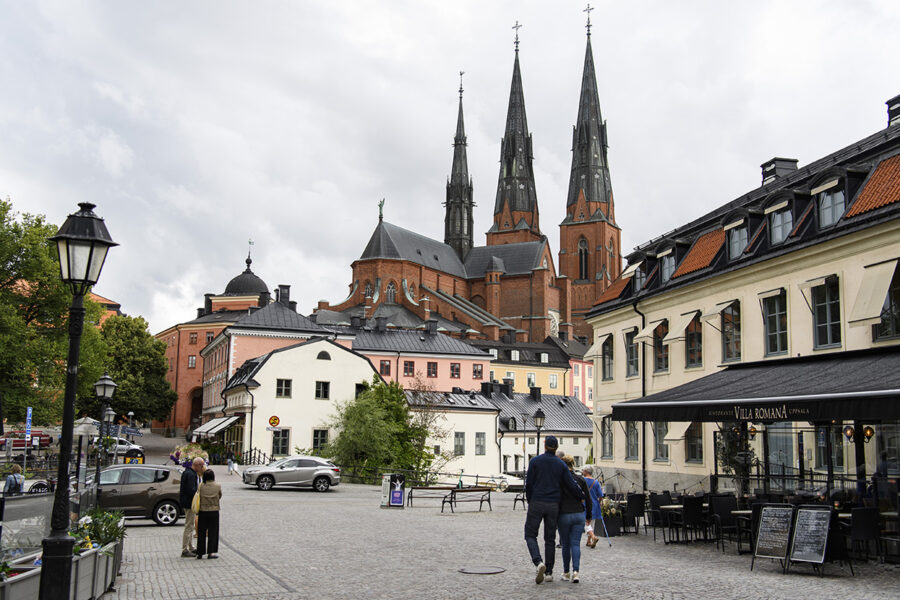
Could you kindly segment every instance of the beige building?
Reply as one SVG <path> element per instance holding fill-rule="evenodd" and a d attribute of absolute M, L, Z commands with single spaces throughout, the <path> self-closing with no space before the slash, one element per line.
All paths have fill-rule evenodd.
<path fill-rule="evenodd" d="M 870 481 L 877 469 L 895 477 L 900 453 L 900 280 L 896 267 L 900 253 L 900 96 L 889 102 L 890 125 L 881 131 L 799 169 L 795 160 L 775 158 L 763 165 L 763 185 L 696 220 L 637 248 L 623 273 L 598 300 L 588 317 L 596 341 L 587 355 L 594 357 L 595 457 L 611 489 L 695 490 L 744 486 L 774 493 L 840 487 L 856 491 L 856 479 Z M 734 444 L 741 452 L 752 451 L 747 481 L 738 482 L 721 475 Z"/>

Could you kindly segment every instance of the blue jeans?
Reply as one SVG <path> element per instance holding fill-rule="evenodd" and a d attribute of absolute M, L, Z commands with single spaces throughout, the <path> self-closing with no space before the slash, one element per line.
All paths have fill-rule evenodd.
<path fill-rule="evenodd" d="M 572 571 L 578 571 L 580 567 L 580 554 L 581 556 L 580 544 L 581 538 L 584 531 L 586 516 L 585 512 L 577 513 L 560 513 L 558 519 L 558 527 L 560 535 L 564 572 L 570 572 L 570 558 L 571 560 Z"/>
<path fill-rule="evenodd" d="M 535 565 L 539 564 L 542 560 L 537 538 L 538 531 L 542 521 L 544 526 L 544 540 L 546 573 L 552 574 L 555 558 L 555 543 L 559 505 L 557 503 L 529 502 L 524 530 L 526 543 L 532 560 Z"/>

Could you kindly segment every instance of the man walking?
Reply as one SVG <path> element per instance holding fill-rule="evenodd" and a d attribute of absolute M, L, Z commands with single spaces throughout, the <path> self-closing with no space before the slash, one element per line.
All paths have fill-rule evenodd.
<path fill-rule="evenodd" d="M 525 491 L 528 507 L 524 530 L 526 543 L 533 563 L 536 567 L 535 583 L 539 584 L 545 581 L 552 581 L 552 573 L 555 560 L 555 542 L 562 487 L 567 488 L 576 499 L 585 499 L 582 490 L 575 482 L 564 462 L 556 456 L 559 441 L 551 435 L 544 440 L 544 453 L 535 457 L 529 462 L 525 486 Z M 544 528 L 544 538 L 545 558 L 542 560 L 537 538 L 538 531 L 542 521 Z"/>
<path fill-rule="evenodd" d="M 180 487 L 180 502 L 185 514 L 185 523 L 183 532 L 182 549 L 181 557 L 192 557 L 196 555 L 196 551 L 191 547 L 195 523 L 195 515 L 192 510 L 192 501 L 200 483 L 205 464 L 202 458 L 197 457 L 193 459 L 191 466 L 184 471 L 181 478 Z"/>

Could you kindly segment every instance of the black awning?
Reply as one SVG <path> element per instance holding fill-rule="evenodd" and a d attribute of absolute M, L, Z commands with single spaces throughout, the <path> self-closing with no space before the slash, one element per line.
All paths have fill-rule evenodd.
<path fill-rule="evenodd" d="M 900 346 L 894 346 L 732 365 L 718 372 L 674 388 L 645 397 L 612 404 L 612 419 L 632 421 L 800 421 L 859 420 L 875 421 L 900 419 Z"/>

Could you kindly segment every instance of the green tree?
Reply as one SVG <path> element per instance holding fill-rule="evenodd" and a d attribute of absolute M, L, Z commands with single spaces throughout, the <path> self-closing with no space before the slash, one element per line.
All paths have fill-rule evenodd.
<path fill-rule="evenodd" d="M 105 354 L 105 368 L 118 386 L 110 406 L 121 416 L 133 411 L 137 420 L 164 418 L 170 411 L 178 397 L 165 378 L 168 368 L 165 356 L 166 343 L 156 339 L 149 332 L 147 323 L 142 317 L 116 316 L 108 317 L 100 329 L 99 341 Z M 80 411 L 92 415 L 99 415 L 101 408 L 92 391 L 81 396 Z M 91 386 L 102 373 L 98 371 L 96 378 L 84 378 L 86 385 Z"/>

